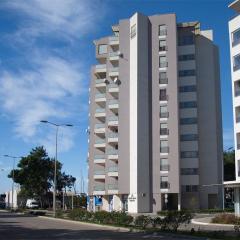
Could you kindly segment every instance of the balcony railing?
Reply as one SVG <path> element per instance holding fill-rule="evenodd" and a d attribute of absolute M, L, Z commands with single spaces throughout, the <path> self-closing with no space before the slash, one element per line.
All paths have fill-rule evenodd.
<path fill-rule="evenodd" d="M 106 98 L 106 95 L 102 93 L 98 93 L 95 95 L 95 99 Z"/>
<path fill-rule="evenodd" d="M 159 65 L 160 68 L 164 68 L 168 66 L 168 63 L 166 62 L 160 62 Z"/>
<path fill-rule="evenodd" d="M 97 84 L 105 83 L 106 80 L 104 79 L 96 79 L 95 82 Z"/>
<path fill-rule="evenodd" d="M 93 187 L 94 191 L 105 191 L 105 185 L 98 185 Z"/>
<path fill-rule="evenodd" d="M 108 168 L 108 172 L 118 172 L 118 167 L 117 166 L 113 166 Z"/>
<path fill-rule="evenodd" d="M 96 139 L 95 142 L 95 144 L 102 144 L 106 142 L 106 140 L 104 139 Z"/>
<path fill-rule="evenodd" d="M 100 124 L 95 124 L 95 129 L 105 128 L 105 124 L 104 124 L 98 123 Z"/>
<path fill-rule="evenodd" d="M 117 67 L 113 67 L 115 68 L 111 68 L 110 67 L 109 72 L 118 72 L 119 70 L 119 68 Z"/>
<path fill-rule="evenodd" d="M 105 69 L 106 68 L 106 64 L 98 64 L 94 67 L 97 69 Z"/>
<path fill-rule="evenodd" d="M 169 116 L 169 112 L 160 112 L 160 118 L 168 118 Z"/>
<path fill-rule="evenodd" d="M 233 71 L 236 71 L 240 69 L 240 64 L 233 66 Z"/>
<path fill-rule="evenodd" d="M 98 154 L 100 155 L 96 155 L 95 154 L 94 159 L 105 159 L 105 155 L 103 154 Z"/>
<path fill-rule="evenodd" d="M 162 51 L 167 51 L 167 46 L 162 46 L 160 47 L 159 48 L 160 53 Z"/>
<path fill-rule="evenodd" d="M 165 128 L 161 128 L 163 129 L 160 129 L 160 135 L 168 135 L 169 133 L 169 129 Z"/>
<path fill-rule="evenodd" d="M 170 166 L 168 165 L 160 165 L 160 171 L 169 171 L 170 170 Z"/>
<path fill-rule="evenodd" d="M 108 134 L 108 138 L 118 138 L 118 133 L 113 132 Z"/>
<path fill-rule="evenodd" d="M 166 78 L 161 78 L 163 79 L 159 79 L 159 84 L 167 84 L 168 83 L 168 79 Z"/>
<path fill-rule="evenodd" d="M 108 186 L 108 190 L 118 190 L 118 184 L 109 184 Z"/>
<path fill-rule="evenodd" d="M 119 88 L 119 86 L 113 83 L 112 83 L 108 85 L 108 88 Z"/>
<path fill-rule="evenodd" d="M 105 175 L 105 171 L 103 170 L 96 170 L 95 172 L 94 170 L 94 175 Z"/>
<path fill-rule="evenodd" d="M 110 116 L 108 119 L 108 121 L 118 121 L 118 116 Z"/>
<path fill-rule="evenodd" d="M 235 97 L 236 97 L 240 96 L 240 89 L 236 89 L 238 90 L 235 90 Z"/>
<path fill-rule="evenodd" d="M 169 153 L 169 147 L 160 147 L 160 153 Z"/>
<path fill-rule="evenodd" d="M 108 101 L 109 105 L 119 104 L 117 103 L 119 103 L 118 99 L 112 99 Z"/>
<path fill-rule="evenodd" d="M 119 57 L 119 52 L 117 51 L 115 52 L 111 52 L 109 53 L 109 57 Z"/>
<path fill-rule="evenodd" d="M 118 155 L 118 150 L 114 149 L 109 149 L 108 151 L 107 149 L 107 154 L 110 155 Z"/>
<path fill-rule="evenodd" d="M 96 111 L 96 113 L 105 113 L 105 108 L 97 108 Z"/>
<path fill-rule="evenodd" d="M 170 183 L 168 182 L 161 182 L 160 185 L 161 189 L 169 189 L 170 187 Z"/>
<path fill-rule="evenodd" d="M 162 95 L 160 95 L 159 98 L 160 101 L 167 101 L 168 99 L 168 95 L 164 94 Z"/>
<path fill-rule="evenodd" d="M 119 42 L 119 37 L 117 36 L 111 36 L 113 37 L 109 37 L 109 43 L 110 45 L 113 44 L 117 44 L 115 43 Z"/>

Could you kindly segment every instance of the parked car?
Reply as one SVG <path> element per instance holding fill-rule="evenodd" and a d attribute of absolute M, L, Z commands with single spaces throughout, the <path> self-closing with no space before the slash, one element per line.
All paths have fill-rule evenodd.
<path fill-rule="evenodd" d="M 38 208 L 39 208 L 39 204 L 36 200 L 32 199 L 28 199 L 27 198 L 26 207 L 31 209 Z"/>

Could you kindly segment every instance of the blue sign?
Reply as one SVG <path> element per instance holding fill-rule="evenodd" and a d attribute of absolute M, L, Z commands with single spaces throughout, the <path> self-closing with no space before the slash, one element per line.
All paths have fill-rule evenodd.
<path fill-rule="evenodd" d="M 95 206 L 102 206 L 103 202 L 102 204 L 102 197 L 98 196 L 93 197 L 95 198 Z"/>

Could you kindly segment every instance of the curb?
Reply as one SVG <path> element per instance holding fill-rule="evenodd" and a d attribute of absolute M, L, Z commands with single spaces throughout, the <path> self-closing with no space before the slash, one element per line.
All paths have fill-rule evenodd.
<path fill-rule="evenodd" d="M 40 218 L 52 220 L 57 221 L 72 223 L 82 225 L 86 225 L 101 228 L 99 227 L 108 229 L 113 230 L 124 232 L 130 232 L 130 229 L 129 228 L 119 227 L 110 226 L 98 224 L 93 223 L 89 223 L 85 222 L 77 221 L 66 219 L 56 218 L 44 216 L 37 216 Z"/>
<path fill-rule="evenodd" d="M 221 224 L 213 223 L 209 223 L 198 221 L 196 219 L 194 220 L 195 219 L 191 220 L 192 225 L 193 224 L 200 225 L 209 226 L 224 227 L 232 227 L 233 229 L 234 225 L 230 224 Z M 200 219 L 204 219 L 206 218 L 202 218 Z"/>

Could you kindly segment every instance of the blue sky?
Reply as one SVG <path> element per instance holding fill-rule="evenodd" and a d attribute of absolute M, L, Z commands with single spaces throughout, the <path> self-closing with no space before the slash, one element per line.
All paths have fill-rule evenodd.
<path fill-rule="evenodd" d="M 90 66 L 96 63 L 93 40 L 106 35 L 111 35 L 111 25 L 117 23 L 119 19 L 128 18 L 136 12 L 150 15 L 175 12 L 179 22 L 194 21 L 201 21 L 201 29 L 214 29 L 214 42 L 219 46 L 220 52 L 222 100 L 224 147 L 226 149 L 233 146 L 233 129 L 231 91 L 230 65 L 228 35 L 228 20 L 235 13 L 226 7 L 232 1 L 224 0 L 109 0 L 104 1 L 66 0 L 10 0 L 0 0 L 0 136 L 0 167 L 6 171 L 0 171 L 0 193 L 10 189 L 11 181 L 7 179 L 7 175 L 12 165 L 11 159 L 7 159 L 1 156 L 5 154 L 21 156 L 28 154 L 31 149 L 39 145 L 45 146 L 50 156 L 54 156 L 54 128 L 40 123 L 41 119 L 63 123 L 73 123 L 73 128 L 61 128 L 59 134 L 59 159 L 63 164 L 63 169 L 68 173 L 78 178 L 76 189 L 80 190 L 80 180 L 81 172 L 86 180 L 87 176 L 87 136 L 85 130 L 88 125 L 88 88 L 90 77 Z"/>

